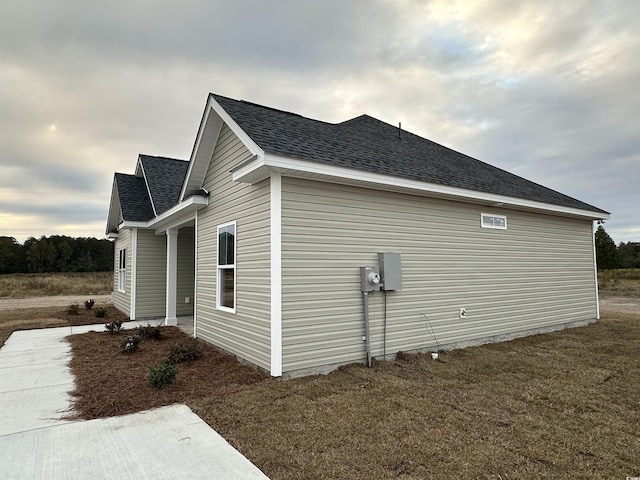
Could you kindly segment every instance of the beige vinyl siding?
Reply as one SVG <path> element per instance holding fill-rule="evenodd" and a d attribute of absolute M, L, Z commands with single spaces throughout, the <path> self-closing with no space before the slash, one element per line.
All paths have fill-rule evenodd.
<path fill-rule="evenodd" d="M 166 312 L 165 302 L 166 292 L 166 235 L 155 235 L 155 230 L 138 229 L 137 238 L 136 297 L 135 319 L 164 317 Z"/>
<path fill-rule="evenodd" d="M 129 229 L 124 229 L 120 231 L 114 243 L 114 284 L 113 301 L 116 308 L 128 316 L 130 315 L 131 299 L 131 278 L 132 256 L 132 231 Z M 118 291 L 119 259 L 119 251 L 126 248 L 126 273 L 125 292 Z"/>
<path fill-rule="evenodd" d="M 282 177 L 283 370 L 287 372 L 325 365 L 364 360 L 365 355 L 363 305 L 359 274 L 359 266 L 378 265 L 377 252 L 396 252 L 401 254 L 403 291 L 388 292 L 387 353 L 432 347 L 435 343 L 426 328 L 423 313 L 427 313 L 440 344 L 452 344 L 578 321 L 593 321 L 596 317 L 596 308 L 591 221 L 581 220 L 449 201 Z M 377 357 L 383 354 L 383 292 L 370 294 L 372 354 Z M 508 216 L 508 230 L 480 228 L 481 212 Z M 466 308 L 466 319 L 459 319 L 459 308 Z"/>
<path fill-rule="evenodd" d="M 194 231 L 193 227 L 180 228 L 178 235 L 178 245 L 177 252 L 178 256 L 177 275 L 177 316 L 193 315 L 194 279 L 194 269 L 195 263 L 194 252 L 195 248 Z M 187 296 L 189 299 L 189 303 L 184 302 Z"/>
<path fill-rule="evenodd" d="M 234 183 L 231 178 L 230 169 L 250 157 L 250 153 L 230 129 L 224 124 L 206 175 L 203 187 L 210 192 L 209 205 L 197 213 L 197 303 L 196 307 L 197 325 L 197 336 L 266 370 L 270 369 L 270 248 L 269 179 L 253 185 Z M 236 220 L 237 249 L 236 254 L 236 314 L 216 310 L 217 225 Z"/>

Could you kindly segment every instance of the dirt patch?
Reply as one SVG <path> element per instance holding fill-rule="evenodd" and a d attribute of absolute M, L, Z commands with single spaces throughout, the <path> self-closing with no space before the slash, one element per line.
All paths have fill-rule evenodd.
<path fill-rule="evenodd" d="M 603 312 L 614 312 L 623 313 L 640 314 L 640 298 L 635 297 L 631 297 L 607 295 L 600 295 L 600 307 Z"/>

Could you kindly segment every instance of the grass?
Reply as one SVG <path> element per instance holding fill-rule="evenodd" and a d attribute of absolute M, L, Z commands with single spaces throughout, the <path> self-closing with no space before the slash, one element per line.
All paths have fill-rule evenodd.
<path fill-rule="evenodd" d="M 30 308 L 10 310 L 0 310 L 0 346 L 4 345 L 4 343 L 13 331 L 74 325 L 81 325 L 105 323 L 114 320 L 126 320 L 129 318 L 120 312 L 112 306 L 105 306 L 106 314 L 105 318 L 96 318 L 93 310 L 87 310 L 81 304 L 77 315 L 67 314 L 67 307 L 56 307 Z"/>
<path fill-rule="evenodd" d="M 118 350 L 123 334 L 94 333 L 71 337 L 77 388 L 75 394 L 78 416 L 85 418 L 122 414 L 183 401 L 274 480 L 339 478 L 360 479 L 476 478 L 489 479 L 534 478 L 622 478 L 640 476 L 640 437 L 636 426 L 640 424 L 640 315 L 607 314 L 595 325 L 456 351 L 436 362 L 427 355 L 399 354 L 397 361 L 378 363 L 371 370 L 359 365 L 346 366 L 329 375 L 282 381 L 263 377 L 205 345 L 203 358 L 179 366 L 177 383 L 156 391 L 145 382 L 148 367 L 164 359 L 176 342 L 187 337 L 175 328 L 163 327 L 164 340 L 142 341 L 138 352 L 125 355 Z M 77 316 L 66 315 L 66 307 L 0 311 L 0 341 L 16 329 L 98 322 L 92 311 L 85 311 L 82 305 Z M 600 292 L 639 298 L 636 272 L 604 272 Z M 110 307 L 104 321 L 116 320 L 119 313 Z M 34 296 L 29 289 L 23 296 Z"/>
<path fill-rule="evenodd" d="M 113 272 L 87 272 L 85 273 L 57 273 L 35 274 L 6 274 L 0 275 L 0 298 L 17 298 L 64 295 L 109 295 L 113 289 Z"/>
<path fill-rule="evenodd" d="M 621 478 L 640 475 L 640 438 L 637 430 L 640 420 L 640 315 L 617 314 L 605 316 L 595 325 L 456 351 L 436 362 L 428 355 L 399 354 L 397 361 L 377 363 L 372 370 L 356 363 L 327 375 L 282 381 L 248 376 L 246 368 L 206 346 L 207 357 L 181 366 L 177 384 L 156 392 L 144 382 L 148 366 L 161 360 L 181 332 L 165 326 L 166 340 L 143 342 L 138 353 L 120 354 L 118 338 L 102 332 L 70 337 L 73 347 L 72 368 L 77 379 L 76 406 L 82 418 L 128 413 L 178 401 L 186 403 L 272 479 L 471 478 L 496 479 L 527 478 Z"/>
<path fill-rule="evenodd" d="M 640 269 L 619 269 L 615 270 L 604 270 L 598 272 L 598 279 L 600 294 L 632 297 L 636 298 L 640 298 Z"/>

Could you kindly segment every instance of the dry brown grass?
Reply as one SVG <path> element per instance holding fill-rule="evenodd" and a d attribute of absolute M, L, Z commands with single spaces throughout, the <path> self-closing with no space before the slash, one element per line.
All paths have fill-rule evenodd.
<path fill-rule="evenodd" d="M 77 315 L 72 315 L 67 312 L 67 307 L 26 308 L 11 310 L 0 310 L 0 345 L 1 347 L 14 330 L 23 330 L 66 326 L 73 325 L 86 325 L 104 323 L 111 321 L 125 321 L 129 318 L 112 306 L 102 306 L 107 312 L 105 318 L 96 318 L 95 313 L 96 306 L 91 310 L 87 310 L 80 304 Z"/>
<path fill-rule="evenodd" d="M 210 424 L 273 479 L 367 478 L 622 478 L 640 475 L 640 368 L 640 316 L 616 315 L 591 326 L 453 352 L 446 363 L 435 362 L 427 355 L 401 355 L 396 362 L 380 364 L 371 370 L 355 364 L 325 377 L 312 377 L 289 382 L 269 382 L 196 403 L 193 407 Z"/>
<path fill-rule="evenodd" d="M 107 295 L 112 292 L 114 279 L 113 272 L 87 272 L 85 273 L 51 273 L 29 274 L 6 274 L 0 275 L 0 298 L 20 298 L 42 296 L 73 295 Z"/>
<path fill-rule="evenodd" d="M 604 270 L 598 272 L 598 282 L 600 294 L 640 298 L 640 269 L 617 269 L 615 270 Z"/>
<path fill-rule="evenodd" d="M 614 314 L 593 325 L 501 343 L 455 351 L 442 362 L 431 360 L 430 356 L 401 354 L 395 362 L 378 363 L 371 369 L 352 364 L 328 375 L 284 381 L 269 379 L 250 385 L 239 385 L 235 377 L 239 364 L 206 361 L 193 363 L 199 374 L 179 373 L 176 394 L 231 443 L 273 479 L 472 478 L 494 479 L 533 478 L 622 478 L 640 475 L 640 315 Z M 124 413 L 124 401 L 135 395 L 139 410 L 156 406 L 170 390 L 155 393 L 144 381 L 148 362 L 157 362 L 165 353 L 137 365 L 141 357 L 123 355 L 114 347 L 117 339 L 104 334 L 74 336 L 73 344 L 79 397 L 90 398 L 98 384 L 109 382 L 107 398 L 94 399 L 93 406 L 100 414 Z M 172 341 L 142 344 L 152 350 Z"/>

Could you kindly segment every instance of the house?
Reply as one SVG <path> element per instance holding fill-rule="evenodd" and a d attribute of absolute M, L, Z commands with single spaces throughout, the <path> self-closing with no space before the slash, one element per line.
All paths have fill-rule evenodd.
<path fill-rule="evenodd" d="M 115 174 L 107 227 L 108 237 L 115 240 L 115 306 L 134 319 L 163 317 L 170 326 L 182 315 L 193 315 L 194 335 L 278 377 L 328 371 L 340 365 L 396 352 L 436 348 L 433 332 L 441 345 L 456 347 L 506 339 L 593 322 L 599 318 L 593 227 L 595 220 L 608 218 L 607 212 L 365 115 L 334 124 L 210 93 L 189 161 L 139 155 L 134 175 Z M 380 253 L 392 253 L 398 286 L 375 292 Z"/>

